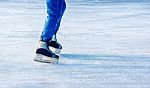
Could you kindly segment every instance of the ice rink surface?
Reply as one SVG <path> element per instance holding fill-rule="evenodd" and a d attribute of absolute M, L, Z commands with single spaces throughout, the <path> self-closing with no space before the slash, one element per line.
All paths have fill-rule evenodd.
<path fill-rule="evenodd" d="M 47 64 L 35 62 L 34 63 L 33 59 L 35 55 L 35 51 L 40 34 L 46 17 L 45 4 L 44 0 L 0 0 L 0 47 L 0 88 L 150 88 L 150 0 L 67 0 L 67 8 L 64 16 L 62 22 L 61 27 L 58 33 L 58 39 L 63 46 L 60 63 L 56 65 L 52 64 Z"/>

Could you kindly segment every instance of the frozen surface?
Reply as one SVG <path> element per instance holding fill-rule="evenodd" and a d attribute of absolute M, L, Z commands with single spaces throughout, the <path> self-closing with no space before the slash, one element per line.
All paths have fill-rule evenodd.
<path fill-rule="evenodd" d="M 63 46 L 63 51 L 61 57 L 60 64 L 56 65 L 39 63 L 32 61 L 35 55 L 35 51 L 39 37 L 41 32 L 45 17 L 45 4 L 44 0 L 0 0 L 0 47 L 0 88 L 150 88 L 150 0 L 68 0 L 67 9 L 64 17 L 62 21 L 62 25 L 60 30 L 58 34 L 59 40 Z"/>

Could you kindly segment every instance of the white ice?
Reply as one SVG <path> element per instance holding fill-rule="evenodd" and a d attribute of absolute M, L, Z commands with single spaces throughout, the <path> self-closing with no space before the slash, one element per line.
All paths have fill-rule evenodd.
<path fill-rule="evenodd" d="M 56 65 L 52 64 L 48 64 L 35 62 L 33 60 L 35 56 L 35 51 L 39 37 L 43 27 L 44 21 L 46 17 L 45 2 L 44 0 L 0 0 L 0 66 L 0 88 L 150 88 L 150 0 L 67 0 L 67 8 L 64 17 L 63 16 L 61 27 L 58 33 L 58 40 L 63 46 L 60 63 Z"/>

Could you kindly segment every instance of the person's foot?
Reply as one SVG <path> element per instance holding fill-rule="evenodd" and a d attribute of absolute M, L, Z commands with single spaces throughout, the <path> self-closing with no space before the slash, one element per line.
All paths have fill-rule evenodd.
<path fill-rule="evenodd" d="M 36 57 L 34 59 L 35 61 L 47 63 L 57 63 L 59 58 L 59 56 L 53 53 L 49 48 L 47 43 L 42 41 L 39 41 L 39 43 L 38 47 L 36 51 Z"/>
<path fill-rule="evenodd" d="M 57 54 L 61 53 L 61 51 L 62 47 L 60 43 L 58 43 L 56 36 L 57 35 L 54 35 L 52 40 L 50 41 L 48 45 L 50 49 L 53 53 Z"/>

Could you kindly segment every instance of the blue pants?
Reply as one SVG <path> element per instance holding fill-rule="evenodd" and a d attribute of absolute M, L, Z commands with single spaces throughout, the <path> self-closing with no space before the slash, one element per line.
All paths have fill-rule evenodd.
<path fill-rule="evenodd" d="M 46 0 L 47 10 L 47 18 L 45 22 L 45 23 L 41 36 L 41 40 L 45 42 L 49 42 L 52 38 L 54 34 L 55 35 L 59 29 L 60 24 L 61 20 L 62 17 L 66 8 L 66 5 L 65 0 Z"/>

